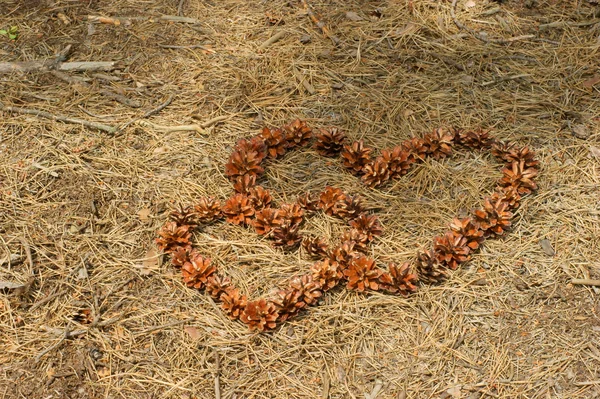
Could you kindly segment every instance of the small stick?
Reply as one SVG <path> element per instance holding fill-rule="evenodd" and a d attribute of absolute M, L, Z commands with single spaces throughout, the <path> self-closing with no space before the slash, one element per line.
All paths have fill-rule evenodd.
<path fill-rule="evenodd" d="M 177 8 L 178 12 L 177 11 L 178 16 L 183 16 L 183 7 L 185 0 L 180 0 Z"/>
<path fill-rule="evenodd" d="M 215 348 L 214 352 L 215 360 L 215 377 L 214 382 L 215 394 L 215 398 L 217 399 L 221 399 L 220 382 L 220 359 L 219 354 L 216 348 Z"/>
<path fill-rule="evenodd" d="M 600 18 L 595 20 L 585 21 L 581 22 L 563 21 L 557 21 L 550 23 L 544 24 L 540 24 L 538 28 L 541 30 L 544 30 L 552 28 L 573 27 L 581 27 L 588 26 L 600 23 Z"/>
<path fill-rule="evenodd" d="M 28 309 L 29 312 L 33 311 L 39 307 L 66 293 L 66 290 L 62 290 L 46 297 L 35 303 Z"/>
<path fill-rule="evenodd" d="M 572 279 L 571 282 L 572 284 L 577 285 L 582 285 L 595 286 L 600 287 L 600 280 L 588 279 Z"/>
<path fill-rule="evenodd" d="M 261 44 L 258 49 L 263 50 L 278 41 L 285 36 L 287 32 L 282 30 L 272 36 Z"/>
<path fill-rule="evenodd" d="M 306 80 L 304 75 L 294 67 L 293 68 L 293 72 L 296 77 L 305 88 L 311 95 L 316 93 L 316 91 L 312 85 Z"/>
<path fill-rule="evenodd" d="M 31 250 L 29 245 L 27 241 L 24 237 L 19 237 L 19 239 L 24 248 L 27 258 L 29 265 L 32 270 L 32 272 L 34 267 Z"/>
<path fill-rule="evenodd" d="M 307 1 L 308 0 L 302 0 L 302 3 L 306 12 L 309 17 L 322 32 L 322 33 L 330 38 L 334 43 L 337 46 L 340 42 L 339 38 L 332 34 L 323 21 L 319 19 L 317 15 L 312 11 Z"/>
<path fill-rule="evenodd" d="M 48 60 L 46 61 L 7 62 L 0 63 L 0 74 L 11 74 L 15 72 L 23 72 L 21 73 L 44 71 L 51 69 L 55 69 L 61 71 L 111 71 L 118 67 L 118 62 L 116 61 L 75 62 L 64 62 L 54 63 Z"/>
<path fill-rule="evenodd" d="M 430 52 L 428 53 L 445 63 L 452 66 L 461 71 L 465 71 L 465 67 L 462 65 L 458 63 L 447 57 L 445 57 L 435 52 Z"/>
<path fill-rule="evenodd" d="M 176 131 L 196 131 L 201 134 L 205 134 L 205 129 L 219 122 L 230 119 L 233 116 L 223 115 L 211 119 L 199 124 L 168 126 L 159 125 L 152 123 L 148 121 L 141 120 L 137 123 L 168 133 Z"/>
<path fill-rule="evenodd" d="M 38 363 L 42 357 L 60 345 L 64 340 L 68 338 L 70 332 L 69 327 L 65 328 L 64 332 L 61 338 L 54 344 L 44 350 L 37 355 L 35 359 L 35 363 Z"/>
<path fill-rule="evenodd" d="M 173 49 L 192 49 L 197 48 L 210 53 L 216 53 L 216 51 L 214 50 L 199 44 L 194 44 L 196 45 L 160 45 L 158 46 L 162 48 Z"/>
<path fill-rule="evenodd" d="M 107 17 L 88 15 L 87 20 L 91 22 L 110 24 L 117 26 L 123 23 L 129 23 L 132 21 L 154 21 L 158 20 L 160 21 L 175 22 L 195 24 L 199 24 L 201 22 L 198 19 L 181 16 L 167 15 L 162 15 L 157 18 L 155 17 L 128 17 L 124 18 L 114 17 Z"/>
<path fill-rule="evenodd" d="M 111 126 L 93 122 L 88 121 L 77 118 L 73 118 L 65 116 L 60 115 L 56 115 L 43 111 L 34 109 L 8 106 L 4 106 L 1 102 L 0 104 L 0 109 L 7 112 L 24 114 L 33 115 L 37 117 L 44 118 L 67 123 L 78 124 L 85 126 L 89 128 L 96 129 L 112 134 L 117 130 L 116 128 Z"/>
<path fill-rule="evenodd" d="M 146 112 L 145 114 L 138 118 L 134 118 L 127 122 L 125 124 L 118 128 L 117 133 L 121 131 L 133 123 L 140 119 L 144 119 L 157 113 L 161 111 L 165 108 L 171 103 L 173 99 L 173 95 L 169 95 L 168 99 L 157 107 Z"/>
<path fill-rule="evenodd" d="M 506 81 L 513 80 L 525 77 L 531 76 L 531 74 L 517 74 L 519 75 L 515 75 L 503 77 L 497 80 L 482 83 L 481 86 L 488 86 L 494 84 L 500 83 Z"/>

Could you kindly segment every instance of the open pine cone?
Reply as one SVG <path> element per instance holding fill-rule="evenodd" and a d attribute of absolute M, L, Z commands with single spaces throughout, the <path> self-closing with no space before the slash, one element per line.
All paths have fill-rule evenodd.
<path fill-rule="evenodd" d="M 380 236 L 382 233 L 382 227 L 377 216 L 375 215 L 369 215 L 365 213 L 361 213 L 358 217 L 354 219 L 349 223 L 351 227 L 366 235 L 368 241 L 372 241 L 376 236 Z"/>
<path fill-rule="evenodd" d="M 221 217 L 221 205 L 219 201 L 213 197 L 203 197 L 198 200 L 198 203 L 194 206 L 194 210 L 200 222 L 205 224 L 213 221 Z"/>
<path fill-rule="evenodd" d="M 461 131 L 458 135 L 457 141 L 461 144 L 470 148 L 478 150 L 483 149 L 488 149 L 492 147 L 495 142 L 495 140 L 489 135 L 489 131 L 480 129 L 475 130 L 471 130 Z"/>
<path fill-rule="evenodd" d="M 236 225 L 249 224 L 255 213 L 255 210 L 249 197 L 238 193 L 228 199 L 221 209 L 228 222 Z"/>
<path fill-rule="evenodd" d="M 249 152 L 256 152 L 258 163 L 262 162 L 267 155 L 267 147 L 265 142 L 263 138 L 259 136 L 255 136 L 250 139 L 240 139 L 236 144 L 235 149 L 238 151 Z"/>
<path fill-rule="evenodd" d="M 363 232 L 354 228 L 351 228 L 343 233 L 341 241 L 344 243 L 352 243 L 354 251 L 358 251 L 363 253 L 367 253 L 368 249 L 369 240 L 367 235 Z"/>
<path fill-rule="evenodd" d="M 265 299 L 259 299 L 259 300 L 248 302 L 240 317 L 241 321 L 248 325 L 251 330 L 263 331 L 272 329 L 276 327 L 276 322 L 279 316 L 277 308 L 273 303 L 268 301 Z"/>
<path fill-rule="evenodd" d="M 499 184 L 504 187 L 509 187 L 511 186 L 516 188 L 519 194 L 528 194 L 536 190 L 537 186 L 533 179 L 538 173 L 537 169 L 532 167 L 528 168 L 525 165 L 525 160 L 511 162 L 510 167 L 502 169 L 503 177 L 500 181 Z"/>
<path fill-rule="evenodd" d="M 300 295 L 300 300 L 310 306 L 315 305 L 318 300 L 323 294 L 322 288 L 317 280 L 314 280 L 312 275 L 308 274 L 300 277 L 296 277 L 291 280 L 289 284 L 289 287 L 297 291 Z"/>
<path fill-rule="evenodd" d="M 271 206 L 272 198 L 269 191 L 264 189 L 262 186 L 257 186 L 250 188 L 248 197 L 255 211 L 258 211 Z"/>
<path fill-rule="evenodd" d="M 297 202 L 298 205 L 307 212 L 315 212 L 318 208 L 319 201 L 312 193 L 308 192 L 306 192 L 298 197 Z"/>
<path fill-rule="evenodd" d="M 338 264 L 341 270 L 346 269 L 349 265 L 353 258 L 360 254 L 355 250 L 353 242 L 344 242 L 336 247 L 330 252 L 329 258 L 330 262 Z"/>
<path fill-rule="evenodd" d="M 262 235 L 266 235 L 270 233 L 274 228 L 282 226 L 284 220 L 281 218 L 279 210 L 271 208 L 266 208 L 262 210 L 255 213 L 255 218 L 253 224 L 257 234 Z"/>
<path fill-rule="evenodd" d="M 335 262 L 328 259 L 324 260 L 316 263 L 311 267 L 312 277 L 315 282 L 320 286 L 323 291 L 327 291 L 335 287 L 338 283 L 342 275 L 339 269 L 339 265 Z"/>
<path fill-rule="evenodd" d="M 247 175 L 237 176 L 232 180 L 233 184 L 233 188 L 235 192 L 241 194 L 248 195 L 250 189 L 256 185 L 256 181 L 257 177 L 256 175 L 252 175 L 246 174 Z"/>
<path fill-rule="evenodd" d="M 286 133 L 286 139 L 288 143 L 288 147 L 305 146 L 309 141 L 312 137 L 312 129 L 307 126 L 306 122 L 299 119 L 295 119 L 291 124 L 285 126 L 284 129 Z"/>
<path fill-rule="evenodd" d="M 276 158 L 285 154 L 288 148 L 288 144 L 285 133 L 280 129 L 270 129 L 265 126 L 262 130 L 261 135 L 265 143 L 269 157 Z"/>
<path fill-rule="evenodd" d="M 424 144 L 427 148 L 427 154 L 433 156 L 433 158 L 437 159 L 445 157 L 451 154 L 454 137 L 449 131 L 443 128 L 437 128 L 431 133 L 424 135 Z"/>
<path fill-rule="evenodd" d="M 465 238 L 466 242 L 466 246 L 473 250 L 477 249 L 484 240 L 484 233 L 481 229 L 478 223 L 474 221 L 470 218 L 455 218 L 450 225 L 450 229 L 457 234 Z"/>
<path fill-rule="evenodd" d="M 191 236 L 190 227 L 185 225 L 179 227 L 176 222 L 167 222 L 158 232 L 158 238 L 156 238 L 156 242 L 160 250 L 166 253 L 170 253 L 178 249 L 178 247 L 183 247 L 184 249 L 191 250 Z"/>
<path fill-rule="evenodd" d="M 362 198 L 358 195 L 352 196 L 344 195 L 342 199 L 335 202 L 331 211 L 333 215 L 345 220 L 351 220 L 356 218 L 362 213 L 366 211 L 362 204 Z"/>
<path fill-rule="evenodd" d="M 362 181 L 368 186 L 373 188 L 378 187 L 386 183 L 390 178 L 390 174 L 389 165 L 385 159 L 380 156 L 375 159 L 374 161 L 369 163 L 364 166 L 363 171 Z"/>
<path fill-rule="evenodd" d="M 306 307 L 306 303 L 301 300 L 302 293 L 295 289 L 291 288 L 288 288 L 284 290 L 279 290 L 273 295 L 272 302 L 276 307 L 279 315 L 278 322 L 283 322 L 297 314 L 302 309 Z"/>
<path fill-rule="evenodd" d="M 411 163 L 418 162 L 422 161 L 425 157 L 427 155 L 428 147 L 425 143 L 423 139 L 415 137 L 411 139 L 406 141 L 402 145 L 403 149 L 408 153 L 408 158 Z"/>
<path fill-rule="evenodd" d="M 240 149 L 232 152 L 228 162 L 225 166 L 225 173 L 232 181 L 236 181 L 238 177 L 246 175 L 251 175 L 258 176 L 265 172 L 261 165 L 262 159 L 256 151 L 249 151 L 245 149 Z"/>
<path fill-rule="evenodd" d="M 414 162 L 414 158 L 411 158 L 409 152 L 405 150 L 402 146 L 397 146 L 389 150 L 382 150 L 382 154 L 381 156 L 388 166 L 389 175 L 390 179 L 397 178 L 406 174 Z"/>
<path fill-rule="evenodd" d="M 225 294 L 231 286 L 231 281 L 228 277 L 224 277 L 215 273 L 207 279 L 206 286 L 206 292 L 212 297 L 217 300 L 221 299 L 221 295 Z"/>
<path fill-rule="evenodd" d="M 302 237 L 299 235 L 297 226 L 292 226 L 285 224 L 281 226 L 275 227 L 272 230 L 272 237 L 274 241 L 274 245 L 282 247 L 287 250 L 290 250 L 297 247 L 300 243 L 302 241 Z"/>
<path fill-rule="evenodd" d="M 169 215 L 169 219 L 174 222 L 179 226 L 188 226 L 192 229 L 198 226 L 198 216 L 192 207 L 185 207 L 179 206 L 179 208 L 171 211 Z"/>
<path fill-rule="evenodd" d="M 467 240 L 461 235 L 452 231 L 448 231 L 443 236 L 434 238 L 434 253 L 438 262 L 448 268 L 453 270 L 457 269 L 458 265 L 468 260 L 471 250 L 467 245 Z"/>
<path fill-rule="evenodd" d="M 382 273 L 379 278 L 379 282 L 383 289 L 391 293 L 397 293 L 406 296 L 410 293 L 414 293 L 417 289 L 416 285 L 418 278 L 416 274 L 410 274 L 410 264 L 407 262 L 398 267 L 394 263 L 390 263 L 388 267 L 389 271 L 388 273 Z"/>
<path fill-rule="evenodd" d="M 439 284 L 448 278 L 448 272 L 437 260 L 434 251 L 420 252 L 417 256 L 416 266 L 419 277 L 419 281 L 429 284 Z"/>
<path fill-rule="evenodd" d="M 304 210 L 296 203 L 285 203 L 280 206 L 279 212 L 280 216 L 284 222 L 281 224 L 289 226 L 293 228 L 297 228 L 303 222 L 304 218 Z"/>
<path fill-rule="evenodd" d="M 493 203 L 499 200 L 507 204 L 507 209 L 512 210 L 518 208 L 520 205 L 521 196 L 519 193 L 517 188 L 513 186 L 508 186 L 500 189 L 493 193 L 491 200 Z"/>
<path fill-rule="evenodd" d="M 336 210 L 339 204 L 345 201 L 347 196 L 341 189 L 327 186 L 324 191 L 320 195 L 319 202 L 318 204 L 319 208 L 329 215 L 335 215 Z"/>
<path fill-rule="evenodd" d="M 337 156 L 343 148 L 343 143 L 346 137 L 344 133 L 337 128 L 333 127 L 328 129 L 321 129 L 319 134 L 317 136 L 317 141 L 314 146 L 315 150 L 322 156 L 331 157 Z"/>
<path fill-rule="evenodd" d="M 215 273 L 216 269 L 211 263 L 211 259 L 202 257 L 201 255 L 194 251 L 190 255 L 190 260 L 183 265 L 181 269 L 184 281 L 188 287 L 192 287 L 198 289 L 204 288 L 210 276 Z"/>
<path fill-rule="evenodd" d="M 230 287 L 225 290 L 225 292 L 219 297 L 222 302 L 221 307 L 225 312 L 231 319 L 239 319 L 247 304 L 247 298 L 245 295 L 241 295 L 239 289 Z"/>
<path fill-rule="evenodd" d="M 186 262 L 189 262 L 190 258 L 190 254 L 191 250 L 188 249 L 183 247 L 179 246 L 171 254 L 171 265 L 177 268 L 181 268 Z"/>
<path fill-rule="evenodd" d="M 344 167 L 348 169 L 352 174 L 357 175 L 361 175 L 365 166 L 370 162 L 370 154 L 373 149 L 364 147 L 364 143 L 362 139 L 361 141 L 354 142 L 350 145 L 345 145 L 341 153 L 343 164 Z"/>
<path fill-rule="evenodd" d="M 539 168 L 539 161 L 535 157 L 535 153 L 528 148 L 529 147 L 517 148 L 513 143 L 497 142 L 492 146 L 492 154 L 498 158 L 510 164 L 516 162 L 524 161 L 525 168 Z"/>
<path fill-rule="evenodd" d="M 363 292 L 368 289 L 375 291 L 379 289 L 379 278 L 382 272 L 376 265 L 374 259 L 362 255 L 352 259 L 348 267 L 344 270 L 344 274 L 348 280 L 347 284 L 347 288 Z"/>
<path fill-rule="evenodd" d="M 305 237 L 302 242 L 302 247 L 305 249 L 309 256 L 315 259 L 323 259 L 327 257 L 328 253 L 328 249 L 329 247 L 324 238 L 320 237 Z"/>
<path fill-rule="evenodd" d="M 491 197 L 486 197 L 484 200 L 484 209 L 479 209 L 474 212 L 475 220 L 484 232 L 484 236 L 496 235 L 496 236 L 504 234 L 507 229 L 510 228 L 511 224 L 510 220 L 512 216 L 512 213 L 508 211 L 508 204 L 499 199 L 493 202 Z"/>

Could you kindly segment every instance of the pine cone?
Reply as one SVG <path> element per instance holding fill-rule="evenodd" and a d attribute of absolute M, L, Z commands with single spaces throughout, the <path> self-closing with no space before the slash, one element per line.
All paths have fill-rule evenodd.
<path fill-rule="evenodd" d="M 343 143 L 346 137 L 344 132 L 343 132 L 337 128 L 333 127 L 328 129 L 321 129 L 319 134 L 317 136 L 317 141 L 314 146 L 315 150 L 322 156 L 331 157 L 337 156 L 343 148 Z"/>
<path fill-rule="evenodd" d="M 520 206 L 521 195 L 519 193 L 517 188 L 513 186 L 509 186 L 507 187 L 503 187 L 498 190 L 492 194 L 491 201 L 495 202 L 499 200 L 502 202 L 506 203 L 509 210 L 516 209 Z"/>
<path fill-rule="evenodd" d="M 241 315 L 246 307 L 247 303 L 247 298 L 245 295 L 241 295 L 239 289 L 230 287 L 225 290 L 225 293 L 221 294 L 220 300 L 222 301 L 221 307 L 230 318 L 234 320 L 240 318 Z"/>
<path fill-rule="evenodd" d="M 361 175 L 365 166 L 370 162 L 370 154 L 373 150 L 370 148 L 365 148 L 363 140 L 357 141 L 359 142 L 354 142 L 350 145 L 344 145 L 344 148 L 341 153 L 342 158 L 344 167 L 350 170 L 351 173 L 355 175 Z"/>
<path fill-rule="evenodd" d="M 368 240 L 368 241 L 372 241 L 376 236 L 380 236 L 382 233 L 382 228 L 378 218 L 376 215 L 370 215 L 363 213 L 349 223 L 351 227 L 366 235 Z"/>
<path fill-rule="evenodd" d="M 438 262 L 449 269 L 455 270 L 459 264 L 468 260 L 471 250 L 467 245 L 467 240 L 461 235 L 452 231 L 448 231 L 443 236 L 434 238 L 434 253 Z"/>
<path fill-rule="evenodd" d="M 202 289 L 211 275 L 215 273 L 216 269 L 211 263 L 211 259 L 202 257 L 201 255 L 193 251 L 190 256 L 190 261 L 185 263 L 182 267 L 182 271 L 183 279 L 187 286 L 198 289 Z"/>
<path fill-rule="evenodd" d="M 282 226 L 283 220 L 280 215 L 279 210 L 271 208 L 266 208 L 262 210 L 255 213 L 255 219 L 253 225 L 257 234 L 262 235 L 266 235 L 270 233 L 274 228 Z"/>
<path fill-rule="evenodd" d="M 471 218 L 465 218 L 461 219 L 455 218 L 450 225 L 450 229 L 457 234 L 465 238 L 466 240 L 466 246 L 472 250 L 476 250 L 484 240 L 484 233 L 481 229 L 478 223 L 473 221 Z"/>
<path fill-rule="evenodd" d="M 248 151 L 243 149 L 232 151 L 228 162 L 225 166 L 225 173 L 232 181 L 236 181 L 237 176 L 251 175 L 260 176 L 265 170 L 260 166 L 262 159 L 256 151 Z"/>
<path fill-rule="evenodd" d="M 320 195 L 318 207 L 322 210 L 329 215 L 335 215 L 335 210 L 338 205 L 346 200 L 347 196 L 341 189 L 327 186 L 324 191 Z"/>
<path fill-rule="evenodd" d="M 281 129 L 270 129 L 265 126 L 262 130 L 261 135 L 266 145 L 268 154 L 272 158 L 276 158 L 285 154 L 288 148 L 288 144 L 286 139 L 285 134 Z"/>
<path fill-rule="evenodd" d="M 198 226 L 197 215 L 192 207 L 188 207 L 184 208 L 180 205 L 179 208 L 171 211 L 169 215 L 169 219 L 174 222 L 179 226 L 188 226 L 192 229 Z"/>
<path fill-rule="evenodd" d="M 533 179 L 538 173 L 537 169 L 533 168 L 527 168 L 525 165 L 525 160 L 518 161 L 520 162 L 514 161 L 509 167 L 502 169 L 503 177 L 498 184 L 503 187 L 507 187 L 514 186 L 519 194 L 528 194 L 536 190 L 537 186 Z"/>
<path fill-rule="evenodd" d="M 487 149 L 492 148 L 495 142 L 494 138 L 489 135 L 489 131 L 478 129 L 474 131 L 461 131 L 458 135 L 457 140 L 460 144 L 470 148 L 478 150 L 483 149 Z"/>
<path fill-rule="evenodd" d="M 289 286 L 292 289 L 296 290 L 300 295 L 299 297 L 301 301 L 307 304 L 308 306 L 315 305 L 318 300 L 322 295 L 323 293 L 318 281 L 314 280 L 312 275 L 302 275 L 304 276 L 294 278 L 290 281 Z"/>
<path fill-rule="evenodd" d="M 189 262 L 190 258 L 190 250 L 186 248 L 182 247 L 177 247 L 171 254 L 171 263 L 174 267 L 179 268 L 180 268 L 187 262 Z"/>
<path fill-rule="evenodd" d="M 250 199 L 246 196 L 238 193 L 228 199 L 222 209 L 222 213 L 225 215 L 228 222 L 236 225 L 245 224 L 249 224 L 255 212 Z"/>
<path fill-rule="evenodd" d="M 504 234 L 507 229 L 511 226 L 510 220 L 512 216 L 512 213 L 508 211 L 508 204 L 500 200 L 493 202 L 489 196 L 484 199 L 484 208 L 475 211 L 474 213 L 476 222 L 480 223 L 480 227 L 484 232 L 484 236 L 496 235 L 497 236 Z"/>
<path fill-rule="evenodd" d="M 372 188 L 378 187 L 384 184 L 389 180 L 390 176 L 389 166 L 383 157 L 377 157 L 374 161 L 369 163 L 364 166 L 363 171 L 362 181 L 368 186 Z"/>
<path fill-rule="evenodd" d="M 257 175 L 252 175 L 246 174 L 248 175 L 239 176 L 235 177 L 233 181 L 233 188 L 235 192 L 246 195 L 248 194 L 251 188 L 255 186 Z"/>
<path fill-rule="evenodd" d="M 232 286 L 231 281 L 228 277 L 222 277 L 215 273 L 207 279 L 206 286 L 206 291 L 210 296 L 216 300 L 220 299 L 222 295 L 226 293 L 228 289 Z"/>
<path fill-rule="evenodd" d="M 382 150 L 382 154 L 381 156 L 388 166 L 390 180 L 391 179 L 397 178 L 406 174 L 409 170 L 412 164 L 416 160 L 410 156 L 410 154 L 401 146 L 397 146 L 390 150 Z"/>
<path fill-rule="evenodd" d="M 250 152 L 256 152 L 258 163 L 262 162 L 267 155 L 267 147 L 265 142 L 263 138 L 259 136 L 255 136 L 250 139 L 241 139 L 236 143 L 235 150 L 249 153 Z"/>
<path fill-rule="evenodd" d="M 376 267 L 375 260 L 362 255 L 352 259 L 348 267 L 344 270 L 344 274 L 348 280 L 347 288 L 363 292 L 367 289 L 370 289 L 375 291 L 379 289 L 379 278 L 382 272 L 379 268 Z"/>
<path fill-rule="evenodd" d="M 321 287 L 323 291 L 327 291 L 335 287 L 338 283 L 342 275 L 342 274 L 339 270 L 339 265 L 335 262 L 330 261 L 328 258 L 324 260 L 316 263 L 311 267 L 312 275 L 313 280 Z"/>
<path fill-rule="evenodd" d="M 352 243 L 354 251 L 358 251 L 363 253 L 367 253 L 368 249 L 368 242 L 369 244 L 368 236 L 364 233 L 354 228 L 353 228 L 344 232 L 342 236 L 342 243 Z"/>
<path fill-rule="evenodd" d="M 305 237 L 302 242 L 302 246 L 309 255 L 311 257 L 315 259 L 323 259 L 327 257 L 328 253 L 328 247 L 329 247 L 324 238 L 320 237 Z"/>
<path fill-rule="evenodd" d="M 492 147 L 492 154 L 509 164 L 524 161 L 525 168 L 539 168 L 539 161 L 535 159 L 535 153 L 527 147 L 520 148 L 516 148 L 513 143 L 499 142 Z"/>
<path fill-rule="evenodd" d="M 283 219 L 283 225 L 289 226 L 293 228 L 297 228 L 303 222 L 304 216 L 304 212 L 302 208 L 296 203 L 285 203 L 281 205 L 279 210 L 281 218 Z"/>
<path fill-rule="evenodd" d="M 447 279 L 449 275 L 447 269 L 437 262 L 435 255 L 433 251 L 418 253 L 416 265 L 420 281 L 429 284 L 439 284 Z"/>
<path fill-rule="evenodd" d="M 299 196 L 297 200 L 297 204 L 307 212 L 315 212 L 318 208 L 318 206 L 319 200 L 314 197 L 312 193 L 308 192 L 307 192 Z"/>
<path fill-rule="evenodd" d="M 276 322 L 279 316 L 276 305 L 264 299 L 260 299 L 255 301 L 247 302 L 245 309 L 240 316 L 240 320 L 246 324 L 252 330 L 263 331 L 272 329 L 276 327 Z"/>
<path fill-rule="evenodd" d="M 220 202 L 213 197 L 203 197 L 198 200 L 198 203 L 194 206 L 194 210 L 198 217 L 200 223 L 206 224 L 211 222 L 221 217 L 221 206 Z"/>
<path fill-rule="evenodd" d="M 283 322 L 296 315 L 299 311 L 307 306 L 306 303 L 301 300 L 301 295 L 302 293 L 292 288 L 288 288 L 284 290 L 278 290 L 271 300 L 274 305 L 275 305 L 279 315 L 278 322 Z"/>
<path fill-rule="evenodd" d="M 255 186 L 249 190 L 249 194 L 248 196 L 253 207 L 257 211 L 261 210 L 265 208 L 269 208 L 271 206 L 272 198 L 269 191 L 260 186 Z"/>
<path fill-rule="evenodd" d="M 415 137 L 402 143 L 402 147 L 408 154 L 408 159 L 411 163 L 423 161 L 427 154 L 428 148 L 425 144 L 424 140 L 420 138 Z"/>
<path fill-rule="evenodd" d="M 329 259 L 331 263 L 337 263 L 342 271 L 347 268 L 351 262 L 354 257 L 359 256 L 359 253 L 355 250 L 353 242 L 343 242 L 343 243 L 334 248 L 330 254 Z"/>
<path fill-rule="evenodd" d="M 362 198 L 358 195 L 352 196 L 344 195 L 340 200 L 335 202 L 331 211 L 333 215 L 345 220 L 351 220 L 356 218 L 362 213 L 366 211 L 362 204 Z"/>
<path fill-rule="evenodd" d="M 427 154 L 432 156 L 436 159 L 442 158 L 447 156 L 451 154 L 453 141 L 454 137 L 446 129 L 442 128 L 437 128 L 431 133 L 424 135 L 424 144 L 427 148 Z"/>
<path fill-rule="evenodd" d="M 184 249 L 191 250 L 191 236 L 190 227 L 185 225 L 179 227 L 176 222 L 168 222 L 158 231 L 158 238 L 156 238 L 156 242 L 160 250 L 166 253 L 170 253 L 174 251 L 179 247 L 183 247 Z"/>
<path fill-rule="evenodd" d="M 312 129 L 307 126 L 306 122 L 296 119 L 290 124 L 285 126 L 284 129 L 286 132 L 286 139 L 288 143 L 288 147 L 292 148 L 298 146 L 305 146 L 309 141 L 312 137 Z"/>
<path fill-rule="evenodd" d="M 416 285 L 418 278 L 416 274 L 410 274 L 410 264 L 407 262 L 400 266 L 396 266 L 393 262 L 388 265 L 389 273 L 382 273 L 379 278 L 379 282 L 383 289 L 390 293 L 398 293 L 406 297 L 410 293 L 414 293 L 417 289 Z"/>
<path fill-rule="evenodd" d="M 284 225 L 278 227 L 272 228 L 272 235 L 274 242 L 274 246 L 281 246 L 285 249 L 290 250 L 296 248 L 300 243 L 303 238 L 299 235 L 297 226 L 292 226 L 284 224 Z"/>

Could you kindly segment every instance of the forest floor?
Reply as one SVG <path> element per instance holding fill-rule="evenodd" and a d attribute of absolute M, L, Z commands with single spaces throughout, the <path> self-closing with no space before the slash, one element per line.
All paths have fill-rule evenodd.
<path fill-rule="evenodd" d="M 0 60 L 18 68 L 0 73 L 0 394 L 4 398 L 581 398 L 600 398 L 600 287 L 572 283 L 573 279 L 600 280 L 600 6 L 597 1 L 509 0 L 500 4 L 484 0 L 309 1 L 329 29 L 327 36 L 309 16 L 301 1 L 181 0 L 1 0 L 0 13 Z M 541 161 L 538 191 L 526 198 L 516 214 L 510 234 L 488 243 L 441 286 L 425 286 L 409 297 L 357 293 L 340 287 L 326 294 L 319 305 L 268 333 L 250 332 L 244 324 L 229 320 L 208 295 L 185 287 L 178 272 L 156 253 L 154 238 L 173 206 L 192 204 L 207 194 L 225 199 L 233 191 L 222 170 L 236 140 L 258 133 L 263 126 L 279 126 L 300 117 L 316 128 L 334 125 L 379 150 L 442 126 L 490 129 L 496 137 L 532 147 Z M 370 253 L 382 263 L 410 259 L 455 217 L 480 205 L 500 174 L 490 155 L 459 150 L 449 159 L 425 161 L 403 178 L 379 189 L 368 189 L 334 161 L 320 157 L 311 149 L 302 149 L 269 164 L 264 184 L 279 202 L 330 184 L 363 196 L 379 216 L 385 231 Z M 311 265 L 302 252 L 281 252 L 246 228 L 215 224 L 194 239 L 249 296 L 262 294 Z M 329 216 L 316 216 L 303 228 L 334 240 L 343 225 Z M 115 61 L 103 70 L 68 70 L 63 62 Z M 35 111 L 91 122 L 88 126 L 45 118 Z M 164 130 L 160 126 L 199 125 L 196 130 Z"/>

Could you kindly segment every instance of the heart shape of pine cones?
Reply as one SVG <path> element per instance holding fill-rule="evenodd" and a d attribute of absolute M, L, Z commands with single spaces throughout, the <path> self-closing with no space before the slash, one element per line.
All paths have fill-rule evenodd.
<path fill-rule="evenodd" d="M 225 173 L 233 185 L 234 193 L 224 201 L 213 198 L 201 198 L 197 204 L 171 212 L 169 221 L 160 229 L 156 243 L 161 250 L 169 255 L 173 266 L 181 269 L 183 280 L 188 287 L 206 291 L 222 308 L 230 318 L 240 320 L 252 330 L 267 331 L 294 316 L 307 307 L 316 305 L 323 294 L 345 281 L 347 288 L 361 292 L 377 291 L 406 296 L 416 291 L 420 284 L 439 284 L 448 277 L 449 272 L 470 259 L 470 255 L 480 247 L 484 240 L 504 235 L 511 226 L 512 212 L 519 207 L 522 197 L 538 189 L 534 180 L 538 173 L 539 163 L 529 148 L 496 140 L 485 130 L 467 130 L 439 128 L 421 138 L 412 138 L 393 148 L 381 150 L 379 156 L 373 158 L 373 149 L 366 147 L 362 140 L 346 144 L 346 134 L 337 128 L 313 130 L 303 121 L 298 119 L 281 128 L 265 128 L 256 136 L 238 141 L 225 167 Z M 335 187 L 326 187 L 320 194 L 305 193 L 294 203 L 275 205 L 268 190 L 257 184 L 268 160 L 281 157 L 294 148 L 308 146 L 315 137 L 314 151 L 325 157 L 340 157 L 344 167 L 369 187 L 376 188 L 405 175 L 412 167 L 428 157 L 439 159 L 450 155 L 455 144 L 475 150 L 489 150 L 503 165 L 501 178 L 494 193 L 484 198 L 482 207 L 466 218 L 455 218 L 442 236 L 434 237 L 431 249 L 417 254 L 415 260 L 401 265 L 389 264 L 386 271 L 378 267 L 374 259 L 366 255 L 370 243 L 383 233 L 377 215 L 369 213 L 359 196 L 352 196 Z M 192 231 L 197 227 L 223 219 L 228 223 L 254 229 L 257 234 L 268 237 L 274 245 L 288 251 L 301 246 L 316 261 L 306 274 L 292 278 L 285 287 L 276 290 L 266 298 L 248 299 L 211 261 L 192 246 Z M 319 211 L 343 219 L 349 224 L 337 247 L 330 248 L 323 237 L 302 237 L 298 231 L 306 216 Z"/>

